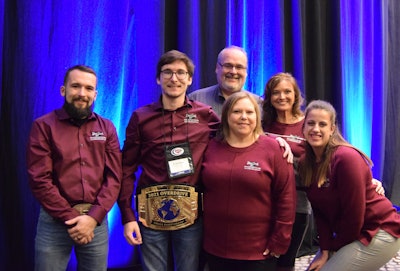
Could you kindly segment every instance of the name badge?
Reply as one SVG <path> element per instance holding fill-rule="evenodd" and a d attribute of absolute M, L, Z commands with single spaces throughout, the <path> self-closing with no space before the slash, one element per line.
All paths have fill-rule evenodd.
<path fill-rule="evenodd" d="M 183 143 L 170 145 L 165 146 L 165 154 L 168 172 L 169 178 L 173 179 L 194 174 L 194 167 L 190 147 L 188 142 Z"/>

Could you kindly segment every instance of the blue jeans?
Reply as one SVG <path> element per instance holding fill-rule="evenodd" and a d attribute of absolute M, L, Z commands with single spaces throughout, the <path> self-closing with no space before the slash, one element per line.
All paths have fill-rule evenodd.
<path fill-rule="evenodd" d="M 139 223 L 143 242 L 141 246 L 142 267 L 144 271 L 167 271 L 169 255 L 169 244 L 171 244 L 171 250 L 173 255 L 174 267 L 174 271 L 198 271 L 199 257 L 202 239 L 202 220 L 198 219 L 193 225 L 183 229 L 172 231 L 165 231 L 153 230 L 145 227 Z"/>
<path fill-rule="evenodd" d="M 35 242 L 35 271 L 66 271 L 73 246 L 78 264 L 77 270 L 82 271 L 107 271 L 108 249 L 108 223 L 106 217 L 101 225 L 96 227 L 94 232 L 95 236 L 91 242 L 85 245 L 78 245 L 71 239 L 67 231 L 67 227 L 61 222 L 55 220 L 41 208 L 40 211 Z"/>

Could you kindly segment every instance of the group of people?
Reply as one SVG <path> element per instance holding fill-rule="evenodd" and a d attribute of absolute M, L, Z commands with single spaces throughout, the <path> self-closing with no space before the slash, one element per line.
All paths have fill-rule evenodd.
<path fill-rule="evenodd" d="M 229 46 L 219 53 L 216 65 L 217 85 L 187 94 L 194 72 L 194 64 L 186 54 L 175 50 L 164 53 L 158 61 L 156 79 L 162 91 L 159 100 L 139 108 L 133 112 L 126 129 L 126 138 L 121 152 L 116 131 L 112 122 L 93 112 L 93 105 L 97 95 L 97 74 L 89 67 L 80 65 L 71 67 L 66 73 L 60 94 L 66 98 L 63 107 L 34 120 L 27 149 L 29 183 L 33 193 L 41 205 L 35 243 L 35 270 L 65 270 L 73 246 L 78 260 L 78 270 L 107 270 L 108 230 L 106 215 L 117 200 L 121 214 L 125 238 L 130 245 L 140 245 L 143 270 L 167 270 L 171 260 L 177 271 L 293 270 L 296 256 L 306 231 L 311 208 L 317 225 L 320 249 L 307 270 L 377 270 L 394 256 L 400 248 L 400 218 L 390 201 L 383 195 L 381 184 L 372 178 L 371 169 L 372 163 L 364 153 L 345 141 L 337 126 L 336 112 L 328 102 L 319 100 L 310 102 L 304 113 L 301 109 L 303 101 L 300 90 L 294 77 L 287 73 L 279 73 L 271 77 L 265 88 L 264 99 L 243 89 L 247 76 L 247 54 L 241 47 Z"/>

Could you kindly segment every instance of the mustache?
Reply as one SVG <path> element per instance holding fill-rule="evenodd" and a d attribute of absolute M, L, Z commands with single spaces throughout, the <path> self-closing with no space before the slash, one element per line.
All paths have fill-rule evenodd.
<path fill-rule="evenodd" d="M 76 97 L 71 100 L 73 101 L 80 101 L 89 102 L 89 99 L 81 97 Z"/>
<path fill-rule="evenodd" d="M 234 78 L 232 79 L 237 79 L 241 78 L 241 76 L 237 74 L 228 73 L 224 76 L 227 78 L 231 79 Z"/>

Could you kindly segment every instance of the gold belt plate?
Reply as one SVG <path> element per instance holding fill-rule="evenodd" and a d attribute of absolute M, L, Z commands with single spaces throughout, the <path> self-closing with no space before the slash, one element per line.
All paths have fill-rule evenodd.
<path fill-rule="evenodd" d="M 138 205 L 139 221 L 145 226 L 157 230 L 176 230 L 188 227 L 194 223 L 198 216 L 198 194 L 193 186 L 178 184 L 166 184 L 164 185 L 156 185 L 143 188 L 138 196 Z"/>

